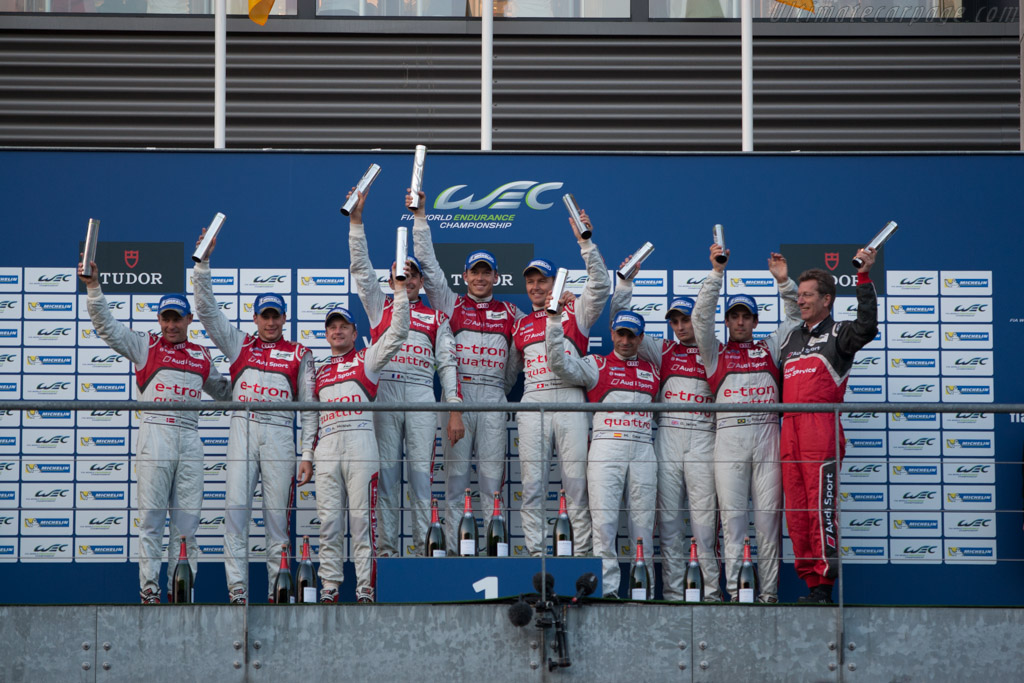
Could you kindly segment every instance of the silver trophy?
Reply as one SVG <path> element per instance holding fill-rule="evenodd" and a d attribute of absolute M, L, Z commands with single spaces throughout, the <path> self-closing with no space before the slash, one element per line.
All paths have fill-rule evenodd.
<path fill-rule="evenodd" d="M 408 229 L 404 226 L 398 226 L 396 234 L 396 244 L 394 274 L 395 281 L 404 281 L 406 278 L 405 271 L 405 267 L 408 257 Z"/>
<path fill-rule="evenodd" d="M 563 195 L 563 201 L 576 227 L 580 234 L 581 239 L 590 239 L 592 235 L 592 231 L 586 227 L 582 219 L 580 209 L 572 193 Z"/>
<path fill-rule="evenodd" d="M 894 221 L 889 221 L 870 242 L 865 248 L 865 250 L 871 249 L 878 250 L 886 243 L 897 230 L 899 225 Z M 864 264 L 861 258 L 854 257 L 851 262 L 855 268 L 861 268 Z"/>
<path fill-rule="evenodd" d="M 214 241 L 223 225 L 226 218 L 224 214 L 217 212 L 207 229 L 205 234 L 201 242 L 196 249 L 192 256 L 194 262 L 199 263 L 208 258 Z"/>
<path fill-rule="evenodd" d="M 623 280 L 628 280 L 636 275 L 643 263 L 655 249 L 653 245 L 649 242 L 645 242 L 628 260 L 617 272 L 618 277 Z"/>
<path fill-rule="evenodd" d="M 348 198 L 339 212 L 348 217 L 358 201 L 360 194 L 365 194 L 381 171 L 381 167 L 373 162 L 358 182 L 353 193 Z"/>
<path fill-rule="evenodd" d="M 410 185 L 411 203 L 409 208 L 414 210 L 420 208 L 419 194 L 422 190 L 425 159 L 427 148 L 423 145 L 417 145 L 415 150 L 414 165 Z"/>
<path fill-rule="evenodd" d="M 555 279 L 552 291 L 550 304 L 546 310 L 551 314 L 557 314 L 559 310 L 559 303 L 565 291 L 568 277 L 568 270 L 564 268 L 558 268 Z"/>
<path fill-rule="evenodd" d="M 713 227 L 713 235 L 714 243 L 722 248 L 722 253 L 715 257 L 716 262 L 721 263 L 727 263 L 728 257 L 725 253 L 726 246 L 724 236 L 724 227 L 720 224 L 715 224 Z"/>
<path fill-rule="evenodd" d="M 82 275 L 86 277 L 92 277 L 92 272 L 91 264 L 95 259 L 100 221 L 96 219 L 89 218 L 87 233 L 82 259 Z"/>

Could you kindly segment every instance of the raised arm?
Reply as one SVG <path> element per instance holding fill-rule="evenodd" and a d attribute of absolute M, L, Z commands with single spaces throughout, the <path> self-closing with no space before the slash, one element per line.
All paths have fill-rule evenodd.
<path fill-rule="evenodd" d="M 574 223 L 570 218 L 570 223 L 577 238 L 588 276 L 588 280 L 576 307 L 576 323 L 580 330 L 587 333 L 600 316 L 611 292 L 611 282 L 606 265 L 595 243 L 590 239 L 582 239 Z M 592 227 L 585 211 L 581 211 L 581 215 L 588 228 Z"/>
<path fill-rule="evenodd" d="M 246 335 L 228 320 L 224 313 L 219 308 L 213 291 L 209 257 L 195 266 L 193 270 L 196 310 L 203 326 L 210 338 L 221 351 L 225 354 L 230 362 L 236 360 L 240 352 Z"/>
<path fill-rule="evenodd" d="M 386 296 L 380 289 L 375 271 L 368 255 L 368 247 L 361 214 L 366 200 L 366 195 L 361 195 L 356 205 L 350 213 L 349 243 L 350 255 L 350 274 L 356 286 L 357 293 L 368 317 L 371 327 L 376 327 L 380 322 L 386 302 Z M 349 194 L 356 191 L 354 187 Z"/>
<path fill-rule="evenodd" d="M 857 254 L 863 264 L 858 270 L 856 293 L 858 305 L 856 321 L 842 324 L 837 331 L 837 342 L 839 351 L 848 357 L 854 354 L 874 339 L 878 332 L 877 297 L 874 285 L 870 279 L 869 271 L 875 260 L 875 250 L 860 249 Z"/>
<path fill-rule="evenodd" d="M 87 286 L 87 307 L 90 319 L 97 333 L 111 349 L 125 357 L 132 363 L 140 366 L 146 363 L 150 341 L 148 333 L 133 331 L 116 319 L 110 312 L 109 307 L 100 287 L 96 263 L 91 264 L 92 275 L 87 277 L 82 275 L 82 266 L 78 266 L 78 278 Z"/>
<path fill-rule="evenodd" d="M 419 208 L 413 211 L 414 215 L 413 235 L 414 239 L 414 253 L 423 268 L 423 285 L 432 307 L 451 317 L 457 297 L 448 284 L 445 274 L 436 258 L 429 225 L 426 219 L 425 207 L 426 201 L 425 194 L 420 192 Z M 411 200 L 411 195 L 406 198 L 407 207 Z"/>
<path fill-rule="evenodd" d="M 705 279 L 698 294 L 692 315 L 692 322 L 698 350 L 702 357 L 705 368 L 709 374 L 713 371 L 717 363 L 719 347 L 715 334 L 715 313 L 724 279 L 724 271 L 712 270 Z"/>
<path fill-rule="evenodd" d="M 560 377 L 570 383 L 590 390 L 597 384 L 599 377 L 598 369 L 594 364 L 589 355 L 582 358 L 565 352 L 565 342 L 560 315 L 548 315 L 545 338 L 546 351 L 551 369 Z"/>
<path fill-rule="evenodd" d="M 375 379 L 394 355 L 398 352 L 408 337 L 410 322 L 408 295 L 407 291 L 403 286 L 395 291 L 391 323 L 385 333 L 366 352 L 366 368 L 367 374 Z"/>

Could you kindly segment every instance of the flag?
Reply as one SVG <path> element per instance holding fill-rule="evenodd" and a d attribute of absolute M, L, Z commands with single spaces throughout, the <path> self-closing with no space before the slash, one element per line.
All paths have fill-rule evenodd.
<path fill-rule="evenodd" d="M 270 13 L 273 7 L 275 0 L 249 0 L 249 18 L 254 22 L 262 26 L 267 22 Z"/>
<path fill-rule="evenodd" d="M 778 2 L 803 10 L 808 11 L 813 13 L 815 10 L 813 0 L 777 0 Z M 250 0 L 251 5 L 254 0 Z M 250 17 L 252 15 L 250 9 Z"/>

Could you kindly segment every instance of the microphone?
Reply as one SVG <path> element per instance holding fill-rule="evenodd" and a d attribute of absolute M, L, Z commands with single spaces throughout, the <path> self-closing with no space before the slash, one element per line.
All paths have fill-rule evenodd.
<path fill-rule="evenodd" d="M 517 627 L 524 627 L 529 623 L 533 615 L 533 609 L 520 597 L 517 601 L 510 606 L 508 615 L 512 624 Z"/>
<path fill-rule="evenodd" d="M 553 590 L 555 582 L 554 576 L 546 572 L 539 572 L 534 575 L 532 580 L 535 590 L 539 593 L 544 593 L 549 596 L 553 594 Z M 542 591 L 542 583 L 546 589 Z"/>
<path fill-rule="evenodd" d="M 598 580 L 595 574 L 588 572 L 578 578 L 576 582 L 577 593 L 572 600 L 572 604 L 578 604 L 582 598 L 592 595 L 596 589 Z"/>

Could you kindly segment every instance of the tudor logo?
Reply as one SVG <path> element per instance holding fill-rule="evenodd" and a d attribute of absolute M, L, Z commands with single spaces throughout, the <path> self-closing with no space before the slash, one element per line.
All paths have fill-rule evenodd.
<path fill-rule="evenodd" d="M 124 250 L 124 261 L 128 268 L 133 269 L 138 264 L 139 256 L 139 250 Z"/>
<path fill-rule="evenodd" d="M 824 256 L 825 262 L 826 267 L 831 271 L 835 270 L 839 264 L 839 252 L 825 252 Z"/>

